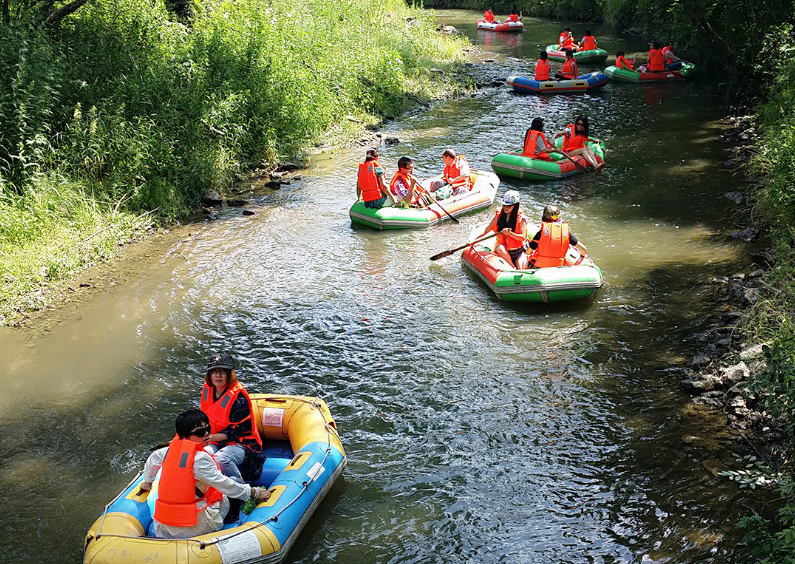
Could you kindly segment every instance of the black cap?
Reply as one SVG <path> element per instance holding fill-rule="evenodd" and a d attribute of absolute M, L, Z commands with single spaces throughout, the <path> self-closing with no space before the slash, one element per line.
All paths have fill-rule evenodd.
<path fill-rule="evenodd" d="M 234 369 L 235 365 L 235 360 L 230 354 L 226 353 L 222 353 L 218 354 L 215 354 L 210 357 L 207 368 L 208 371 L 212 370 L 216 368 L 221 368 L 230 370 Z"/>

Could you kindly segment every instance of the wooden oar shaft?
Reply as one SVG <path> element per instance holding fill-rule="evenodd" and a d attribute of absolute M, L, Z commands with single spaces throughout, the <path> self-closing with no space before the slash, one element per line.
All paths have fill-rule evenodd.
<path fill-rule="evenodd" d="M 460 223 L 460 221 L 451 214 L 440 204 L 438 200 L 433 197 L 429 188 L 426 192 L 426 194 L 433 203 L 437 205 L 440 209 L 456 223 Z"/>
<path fill-rule="evenodd" d="M 459 247 L 442 252 L 430 257 L 430 260 L 434 261 L 451 255 L 456 252 L 470 246 L 493 237 L 496 237 L 500 232 L 495 232 L 488 235 L 482 237 L 471 242 L 469 242 Z"/>

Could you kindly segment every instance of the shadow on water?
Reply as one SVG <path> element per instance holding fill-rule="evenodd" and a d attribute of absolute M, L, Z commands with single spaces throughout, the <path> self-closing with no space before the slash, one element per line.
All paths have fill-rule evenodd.
<path fill-rule="evenodd" d="M 443 148 L 453 147 L 478 168 L 489 170 L 493 154 L 518 147 L 533 116 L 545 116 L 547 132 L 553 134 L 584 112 L 608 148 L 605 172 L 544 183 L 504 180 L 498 192 L 518 188 L 526 214 L 535 220 L 546 203 L 556 203 L 605 273 L 606 283 L 593 302 L 529 307 L 501 302 L 464 270 L 458 255 L 433 262 L 429 256 L 464 243 L 470 231 L 497 208 L 422 231 L 380 232 L 352 227 L 348 215 L 363 147 L 315 157 L 303 180 L 261 197 L 259 213 L 247 218 L 232 212 L 178 229 L 174 246 L 141 262 L 67 321 L 34 339 L 9 331 L 0 339 L 0 503 L 5 509 L 0 552 L 10 561 L 77 562 L 85 529 L 144 463 L 149 447 L 168 439 L 177 412 L 197 405 L 205 357 L 217 350 L 232 350 L 241 361 L 239 376 L 249 390 L 320 396 L 328 401 L 350 460 L 344 475 L 289 555 L 288 562 L 742 562 L 735 523 L 753 499 L 708 470 L 730 462 L 738 448 L 722 417 L 697 408 L 678 389 L 678 381 L 722 305 L 708 280 L 744 268 L 742 246 L 726 237 L 734 207 L 723 195 L 735 181 L 719 164 L 722 93 L 713 85 L 696 81 L 658 86 L 609 84 L 597 96 L 517 96 L 506 87 L 487 89 L 473 97 L 442 102 L 390 124 L 385 131 L 400 138 L 400 145 L 382 147 L 381 163 L 391 172 L 400 156 L 411 155 L 420 177 L 439 173 Z M 518 37 L 476 32 L 474 12 L 442 11 L 438 18 L 463 30 L 506 75 L 529 70 L 539 48 L 554 41 L 563 22 L 525 19 L 527 31 Z M 645 45 L 594 25 L 598 41 L 610 51 L 642 52 Z"/>

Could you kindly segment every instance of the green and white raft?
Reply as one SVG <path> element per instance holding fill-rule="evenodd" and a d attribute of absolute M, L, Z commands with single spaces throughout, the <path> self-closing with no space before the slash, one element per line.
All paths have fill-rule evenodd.
<path fill-rule="evenodd" d="M 498 154 L 494 156 L 491 164 L 494 171 L 498 176 L 530 180 L 540 180 L 561 179 L 581 172 L 571 160 L 557 153 L 553 153 L 549 155 L 552 160 L 538 159 L 522 154 L 521 150 L 516 152 Z M 605 145 L 602 140 L 596 141 L 586 141 L 586 146 L 591 148 L 599 162 L 604 162 Z M 587 169 L 593 170 L 583 156 L 577 155 L 571 158 Z M 556 147 L 562 148 L 563 138 L 561 137 L 553 141 Z"/>
<path fill-rule="evenodd" d="M 450 215 L 457 217 L 487 208 L 493 203 L 500 181 L 494 173 L 472 169 L 470 174 L 474 179 L 471 190 L 465 194 L 450 197 L 439 201 L 439 205 L 432 204 L 426 208 L 417 208 L 385 207 L 378 209 L 367 208 L 362 201 L 357 201 L 350 209 L 349 215 L 353 223 L 364 225 L 381 230 L 390 229 L 419 228 L 426 228 L 451 218 L 441 209 L 440 204 Z"/>
<path fill-rule="evenodd" d="M 593 50 L 577 51 L 573 52 L 573 57 L 578 64 L 605 61 L 608 55 L 607 51 L 603 49 L 598 48 Z M 566 61 L 566 53 L 556 44 L 548 45 L 545 49 L 548 54 L 548 58 L 553 61 L 562 62 Z"/>
<path fill-rule="evenodd" d="M 468 246 L 462 254 L 462 264 L 480 278 L 499 299 L 516 302 L 535 302 L 542 303 L 582 300 L 592 298 L 604 284 L 603 272 L 588 256 L 582 257 L 576 249 L 571 247 L 566 260 L 572 264 L 565 266 L 518 270 L 493 252 L 496 239 L 492 238 Z M 482 233 L 488 224 L 483 224 L 476 227 L 470 235 L 470 241 L 474 241 L 477 235 Z"/>

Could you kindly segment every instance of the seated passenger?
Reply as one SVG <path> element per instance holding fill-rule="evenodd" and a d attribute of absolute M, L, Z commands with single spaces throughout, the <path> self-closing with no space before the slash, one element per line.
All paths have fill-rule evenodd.
<path fill-rule="evenodd" d="M 559 42 L 558 49 L 561 50 L 570 49 L 573 51 L 577 50 L 577 46 L 574 42 L 572 32 L 570 27 L 566 27 L 559 36 Z"/>
<path fill-rule="evenodd" d="M 526 132 L 522 153 L 522 155 L 543 160 L 551 160 L 548 154 L 551 152 L 559 152 L 553 145 L 548 142 L 543 133 L 543 118 L 537 117 L 532 120 L 531 126 Z"/>
<path fill-rule="evenodd" d="M 529 248 L 533 251 L 529 257 L 530 267 L 535 268 L 562 266 L 567 263 L 565 258 L 570 246 L 577 248 L 583 256 L 587 253 L 587 249 L 569 230 L 568 224 L 560 222 L 560 209 L 554 205 L 547 205 L 543 210 L 541 228 L 529 243 Z"/>
<path fill-rule="evenodd" d="M 228 496 L 241 501 L 253 497 L 265 501 L 271 496 L 266 488 L 255 487 L 235 481 L 221 473 L 212 457 L 203 448 L 209 444 L 210 424 L 208 416 L 200 410 L 188 410 L 178 416 L 175 423 L 176 435 L 168 446 L 154 451 L 146 461 L 140 490 L 149 491 L 158 471 L 162 468 L 153 518 L 155 535 L 160 538 L 175 539 L 197 536 L 221 530 L 230 507 Z"/>
<path fill-rule="evenodd" d="M 484 11 L 484 19 L 486 22 L 493 23 L 495 19 L 493 12 L 491 8 L 489 8 Z"/>
<path fill-rule="evenodd" d="M 631 60 L 626 60 L 624 51 L 620 51 L 616 53 L 616 66 L 621 69 L 631 70 L 635 70 L 634 67 L 635 59 Z"/>
<path fill-rule="evenodd" d="M 664 57 L 666 66 L 668 70 L 676 71 L 681 70 L 683 65 L 681 59 L 675 55 L 672 50 L 673 42 L 669 42 L 662 48 L 661 52 Z"/>
<path fill-rule="evenodd" d="M 578 70 L 576 61 L 574 58 L 572 49 L 565 49 L 566 59 L 561 70 L 555 75 L 555 78 L 561 80 L 572 80 L 578 78 Z"/>
<path fill-rule="evenodd" d="M 647 57 L 646 72 L 666 72 L 664 57 L 657 41 L 652 41 L 650 44 L 650 49 Z"/>
<path fill-rule="evenodd" d="M 520 195 L 518 191 L 510 190 L 504 194 L 502 201 L 502 207 L 496 211 L 495 216 L 479 238 L 490 232 L 498 232 L 497 241 L 494 252 L 514 268 L 521 270 L 528 268 L 528 258 L 526 254 L 527 232 L 527 223 L 526 218 L 519 207 Z"/>
<path fill-rule="evenodd" d="M 521 20 L 521 16 L 519 15 L 515 9 L 512 9 L 509 16 L 507 17 L 505 21 L 508 22 L 517 22 Z"/>
<path fill-rule="evenodd" d="M 433 193 L 447 183 L 453 188 L 453 195 L 455 196 L 467 193 L 472 188 L 472 184 L 470 176 L 471 170 L 466 158 L 462 155 L 456 155 L 455 151 L 451 149 L 446 149 L 442 155 L 442 159 L 445 165 L 442 175 L 442 179 L 432 182 L 429 191 Z"/>
<path fill-rule="evenodd" d="M 365 206 L 369 208 L 378 209 L 384 207 L 388 199 L 393 203 L 396 201 L 392 197 L 384 181 L 384 171 L 377 161 L 379 154 L 377 149 L 370 149 L 367 152 L 365 161 L 359 165 L 357 181 L 357 200 L 362 200 Z"/>
<path fill-rule="evenodd" d="M 578 155 L 582 155 L 591 166 L 598 170 L 605 166 L 604 162 L 599 162 L 591 149 L 585 145 L 586 141 L 591 140 L 589 136 L 589 125 L 587 116 L 582 115 L 577 117 L 574 124 L 570 124 L 562 131 L 554 135 L 553 140 L 559 137 L 564 137 L 562 148 L 563 152 L 570 157 Z"/>
<path fill-rule="evenodd" d="M 401 207 L 408 207 L 412 204 L 417 204 L 423 194 L 422 188 L 413 176 L 413 161 L 408 157 L 401 157 L 398 161 L 398 169 L 391 180 L 389 188 L 396 198 Z"/>
<path fill-rule="evenodd" d="M 592 34 L 590 29 L 587 29 L 581 41 L 577 45 L 581 51 L 593 50 L 597 49 L 598 45 L 595 38 Z"/>
<path fill-rule="evenodd" d="M 536 61 L 534 77 L 534 80 L 539 81 L 548 81 L 550 78 L 550 71 L 551 67 L 550 63 L 548 59 L 548 53 L 542 50 L 539 54 L 539 59 Z"/>

